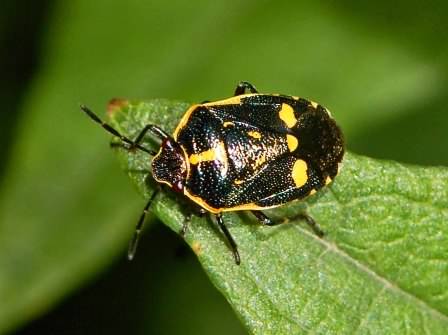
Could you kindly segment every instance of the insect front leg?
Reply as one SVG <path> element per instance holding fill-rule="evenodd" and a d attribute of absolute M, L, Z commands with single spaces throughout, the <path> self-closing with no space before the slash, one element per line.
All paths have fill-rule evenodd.
<path fill-rule="evenodd" d="M 140 144 L 147 132 L 150 132 L 161 140 L 164 140 L 170 137 L 167 133 L 157 126 L 152 124 L 148 124 L 143 128 L 130 146 L 130 149 L 136 148 Z"/>
<path fill-rule="evenodd" d="M 113 127 L 104 121 L 99 117 L 85 105 L 80 105 L 81 110 L 87 114 L 91 119 L 100 125 L 108 132 L 117 137 L 123 142 L 130 145 L 132 147 L 136 148 L 149 154 L 153 156 L 157 153 L 153 151 L 141 146 L 140 144 L 136 143 L 127 137 L 123 135 L 117 130 Z"/>
<path fill-rule="evenodd" d="M 244 81 L 243 81 L 239 83 L 238 84 L 235 90 L 234 95 L 235 96 L 243 94 L 245 94 L 246 90 L 247 90 L 251 93 L 258 93 L 258 92 L 254 86 L 248 82 Z"/>
<path fill-rule="evenodd" d="M 131 260 L 134 258 L 139 240 L 146 216 L 149 211 L 152 202 L 159 191 L 160 190 L 155 190 L 149 199 L 142 212 L 138 222 L 135 229 L 134 234 L 131 240 L 130 241 L 128 249 L 128 259 Z"/>

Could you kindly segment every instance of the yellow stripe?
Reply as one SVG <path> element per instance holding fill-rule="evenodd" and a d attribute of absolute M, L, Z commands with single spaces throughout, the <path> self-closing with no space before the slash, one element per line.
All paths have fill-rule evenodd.
<path fill-rule="evenodd" d="M 203 199 L 197 196 L 193 195 L 185 188 L 184 189 L 184 195 L 199 205 L 203 208 L 212 213 L 216 214 L 221 212 L 223 210 L 220 208 L 216 208 L 212 207 L 206 203 Z"/>
<path fill-rule="evenodd" d="M 257 205 L 258 204 L 252 203 L 247 203 L 249 204 L 244 204 L 232 207 L 226 208 L 221 208 L 220 211 L 224 212 L 231 211 L 235 211 L 254 210 L 265 210 L 275 208 L 283 205 L 284 203 L 277 204 L 270 206 L 265 206 L 265 207 Z"/>
<path fill-rule="evenodd" d="M 216 214 L 223 212 L 235 211 L 256 210 L 264 210 L 274 208 L 283 205 L 283 203 L 270 206 L 263 207 L 253 203 L 244 204 L 232 207 L 224 208 L 215 208 L 209 205 L 201 198 L 192 194 L 186 189 L 184 187 L 184 195 L 197 204 L 211 213 Z"/>
<path fill-rule="evenodd" d="M 194 104 L 186 111 L 182 117 L 173 133 L 173 137 L 176 141 L 179 133 L 181 129 L 185 127 L 191 115 L 198 107 L 203 106 L 207 107 L 217 105 L 221 105 L 240 104 L 242 98 L 252 96 L 260 94 L 242 94 L 244 95 L 235 96 L 225 99 L 206 103 L 202 104 Z M 232 125 L 230 123 L 226 123 L 225 127 Z"/>
<path fill-rule="evenodd" d="M 191 114 L 199 105 L 195 104 L 196 105 L 193 105 L 185 112 L 176 128 L 173 133 L 173 137 L 176 142 L 178 134 L 182 128 L 186 125 L 189 119 Z"/>
<path fill-rule="evenodd" d="M 222 100 L 214 101 L 202 104 L 202 106 L 213 106 L 218 105 L 216 106 L 223 105 L 240 104 L 242 98 L 248 97 L 256 95 L 261 95 L 259 94 L 255 94 L 252 93 L 248 94 L 244 94 L 227 98 Z"/>
<path fill-rule="evenodd" d="M 218 145 L 212 148 L 202 152 L 190 155 L 189 159 L 189 163 L 195 165 L 196 165 L 202 162 L 218 160 L 222 162 L 223 164 L 227 165 L 227 156 L 224 144 L 221 140 L 218 144 Z"/>
<path fill-rule="evenodd" d="M 216 159 L 216 152 L 213 148 L 199 153 L 197 154 L 192 154 L 189 158 L 190 165 L 191 164 L 195 165 L 201 162 L 208 161 L 212 161 Z"/>

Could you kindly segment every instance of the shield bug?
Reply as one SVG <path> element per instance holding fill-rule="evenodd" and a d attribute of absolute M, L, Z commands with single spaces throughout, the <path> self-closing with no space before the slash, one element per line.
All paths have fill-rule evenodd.
<path fill-rule="evenodd" d="M 237 245 L 224 223 L 222 213 L 230 211 L 251 211 L 262 224 L 271 226 L 278 224 L 264 214 L 262 210 L 279 206 L 294 200 L 303 199 L 329 184 L 336 176 L 345 151 L 342 132 L 326 108 L 312 101 L 292 96 L 273 94 L 260 94 L 249 82 L 241 82 L 237 86 L 233 97 L 222 100 L 192 105 L 182 117 L 172 135 L 168 134 L 157 125 L 150 124 L 144 127 L 134 141 L 122 134 L 101 119 L 84 105 L 80 107 L 86 114 L 110 133 L 118 138 L 130 149 L 138 149 L 153 156 L 151 167 L 154 179 L 174 191 L 182 194 L 193 204 L 197 205 L 203 213 L 210 213 L 215 216 L 218 225 L 228 241 L 236 263 L 241 263 Z M 144 219 L 157 192 L 155 192 L 148 201 L 141 216 L 130 244 L 128 257 L 133 258 Z M 148 132 L 161 140 L 159 151 L 154 152 L 142 145 L 142 140 Z M 319 236 L 323 234 L 311 217 L 305 214 L 299 214 Z M 186 229 L 186 222 L 182 231 Z"/>

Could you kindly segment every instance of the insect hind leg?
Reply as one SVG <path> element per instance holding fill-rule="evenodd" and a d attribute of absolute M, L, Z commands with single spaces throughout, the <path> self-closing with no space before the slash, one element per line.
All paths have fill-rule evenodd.
<path fill-rule="evenodd" d="M 312 217 L 307 214 L 303 213 L 300 213 L 293 218 L 295 219 L 304 220 L 307 224 L 313 231 L 318 237 L 323 237 L 324 233 Z M 253 210 L 252 213 L 258 220 L 258 221 L 264 225 L 269 226 L 273 226 L 278 225 L 283 223 L 281 222 L 276 222 L 272 220 L 262 212 Z"/>
<path fill-rule="evenodd" d="M 311 216 L 305 213 L 301 213 L 297 215 L 296 214 L 295 219 L 297 219 L 304 220 L 307 224 L 313 231 L 318 237 L 322 238 L 325 234 L 323 231 L 316 222 Z"/>
<path fill-rule="evenodd" d="M 245 81 L 241 81 L 237 86 L 234 93 L 234 96 L 245 94 L 246 90 L 247 90 L 251 93 L 258 93 L 257 89 L 251 84 L 250 83 Z"/>

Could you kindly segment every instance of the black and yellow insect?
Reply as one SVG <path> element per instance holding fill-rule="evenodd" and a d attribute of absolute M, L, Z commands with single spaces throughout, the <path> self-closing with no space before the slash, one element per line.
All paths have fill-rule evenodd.
<path fill-rule="evenodd" d="M 121 139 L 130 148 L 139 149 L 153 155 L 152 174 L 156 181 L 183 195 L 201 208 L 202 212 L 208 212 L 215 215 L 219 226 L 230 243 L 237 265 L 240 259 L 236 244 L 223 222 L 222 213 L 227 211 L 250 210 L 263 225 L 276 225 L 261 210 L 276 207 L 294 200 L 304 199 L 330 183 L 336 177 L 344 152 L 343 134 L 326 108 L 314 102 L 292 96 L 260 94 L 250 83 L 242 82 L 237 86 L 233 98 L 193 105 L 184 114 L 172 136 L 155 125 L 147 125 L 133 141 L 104 122 L 83 105 L 82 110 L 111 133 Z M 157 153 L 150 150 L 140 144 L 148 131 L 161 140 L 161 146 Z M 155 193 L 145 207 L 129 249 L 129 258 L 133 257 L 144 219 Z M 322 233 L 308 215 L 301 214 L 318 234 Z"/>

